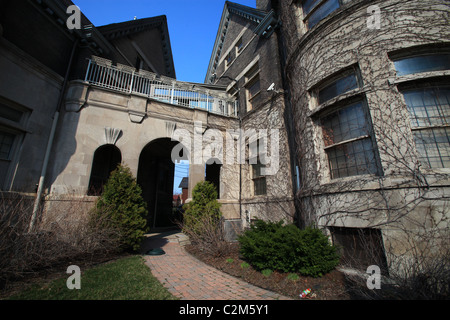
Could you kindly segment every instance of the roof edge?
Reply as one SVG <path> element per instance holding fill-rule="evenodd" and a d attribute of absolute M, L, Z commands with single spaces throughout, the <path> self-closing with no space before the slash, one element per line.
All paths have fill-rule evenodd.
<path fill-rule="evenodd" d="M 221 53 L 223 42 L 225 38 L 227 30 L 229 20 L 229 16 L 231 13 L 239 15 L 249 20 L 257 23 L 258 27 L 255 29 L 257 34 L 261 36 L 260 31 L 258 28 L 262 22 L 265 24 L 272 19 L 273 15 L 273 11 L 269 12 L 262 10 L 254 8 L 228 1 L 226 1 L 224 7 L 212 52 L 206 74 L 204 82 L 207 83 L 211 83 L 210 80 L 214 73 L 215 69 L 214 64 L 218 63 Z"/>

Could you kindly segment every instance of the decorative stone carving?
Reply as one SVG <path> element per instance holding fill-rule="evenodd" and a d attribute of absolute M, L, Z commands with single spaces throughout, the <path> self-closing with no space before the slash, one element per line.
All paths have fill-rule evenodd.
<path fill-rule="evenodd" d="M 105 127 L 105 140 L 106 144 L 111 144 L 115 145 L 118 140 L 121 136 L 122 135 L 122 131 L 121 129 Z"/>
<path fill-rule="evenodd" d="M 129 118 L 131 122 L 136 123 L 142 123 L 143 120 L 145 116 L 145 113 L 137 112 L 133 111 L 129 111 Z"/>
<path fill-rule="evenodd" d="M 167 121 L 165 122 L 166 128 L 166 133 L 167 137 L 172 137 L 173 134 L 176 128 L 176 124 L 175 122 L 171 122 Z"/>

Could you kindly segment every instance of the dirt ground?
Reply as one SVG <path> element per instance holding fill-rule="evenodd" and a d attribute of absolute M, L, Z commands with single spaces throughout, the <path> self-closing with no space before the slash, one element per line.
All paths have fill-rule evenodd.
<path fill-rule="evenodd" d="M 235 244 L 230 247 L 229 253 L 225 256 L 219 257 L 214 257 L 204 254 L 193 245 L 186 246 L 185 249 L 191 254 L 207 264 L 257 286 L 297 299 L 328 300 L 348 300 L 352 298 L 347 291 L 345 277 L 341 272 L 335 270 L 319 278 L 306 277 L 299 275 L 298 279 L 292 279 L 292 275 L 284 273 L 274 272 L 268 276 L 264 275 L 251 267 L 240 257 L 238 244 Z M 306 298 L 300 298 L 299 296 L 305 289 L 311 289 L 311 293 L 308 294 Z"/>

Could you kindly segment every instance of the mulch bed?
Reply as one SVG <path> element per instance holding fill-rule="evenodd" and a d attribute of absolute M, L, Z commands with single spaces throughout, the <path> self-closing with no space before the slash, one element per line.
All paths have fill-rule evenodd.
<path fill-rule="evenodd" d="M 225 256 L 215 257 L 206 254 L 193 245 L 187 245 L 185 248 L 188 252 L 203 262 L 227 273 L 259 287 L 273 291 L 295 299 L 302 299 L 298 296 L 306 289 L 311 289 L 311 293 L 309 293 L 305 299 L 318 300 L 348 300 L 352 298 L 346 289 L 345 276 L 340 272 L 335 270 L 327 274 L 320 278 L 305 277 L 300 275 L 296 281 L 289 278 L 287 273 L 282 273 L 275 271 L 267 277 L 250 266 L 242 258 L 239 253 L 239 245 L 236 243 L 230 245 L 229 251 Z"/>

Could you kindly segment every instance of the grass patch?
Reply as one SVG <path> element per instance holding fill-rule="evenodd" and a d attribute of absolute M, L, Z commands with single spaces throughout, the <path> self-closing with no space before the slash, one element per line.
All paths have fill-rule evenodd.
<path fill-rule="evenodd" d="M 300 278 L 298 274 L 294 273 L 290 273 L 289 275 L 288 273 L 287 279 L 291 280 L 292 281 L 298 281 Z"/>
<path fill-rule="evenodd" d="M 81 289 L 69 290 L 66 285 L 66 281 L 70 274 L 64 277 L 45 284 L 34 285 L 18 294 L 12 296 L 7 299 L 14 300 L 176 300 L 151 273 L 150 269 L 145 265 L 142 257 L 138 256 L 131 256 L 85 270 L 81 270 Z"/>
<path fill-rule="evenodd" d="M 270 269 L 265 269 L 260 272 L 266 277 L 268 277 L 274 272 Z"/>

